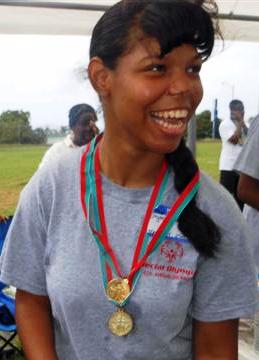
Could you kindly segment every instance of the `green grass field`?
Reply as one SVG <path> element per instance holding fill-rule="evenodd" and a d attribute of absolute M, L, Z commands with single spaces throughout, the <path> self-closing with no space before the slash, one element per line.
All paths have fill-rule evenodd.
<path fill-rule="evenodd" d="M 43 155 L 47 148 L 46 146 L 20 145 L 0 145 L 0 215 L 9 215 L 13 213 L 18 201 L 19 195 L 20 192 L 35 171 Z"/>
<path fill-rule="evenodd" d="M 46 146 L 20 145 L 0 145 L 0 215 L 10 215 L 14 212 L 19 196 L 20 192 L 37 168 L 42 157 L 47 148 Z M 215 179 L 218 180 L 218 163 L 220 148 L 221 146 L 220 141 L 211 141 L 207 141 L 197 142 L 197 158 L 200 168 L 209 174 Z"/>
<path fill-rule="evenodd" d="M 199 165 L 200 169 L 204 171 L 217 181 L 219 180 L 219 172 L 218 168 L 220 152 L 221 148 L 221 141 L 219 140 L 214 141 L 210 140 L 206 140 L 208 141 L 199 141 L 197 144 L 197 151 L 196 149 L 197 157 L 197 161 Z"/>

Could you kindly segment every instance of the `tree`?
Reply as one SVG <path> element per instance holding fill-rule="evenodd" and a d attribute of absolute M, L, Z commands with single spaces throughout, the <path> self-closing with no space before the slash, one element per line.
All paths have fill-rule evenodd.
<path fill-rule="evenodd" d="M 31 143 L 46 143 L 46 138 L 45 133 L 43 137 L 44 130 L 35 129 L 36 131 L 32 130 L 30 123 L 30 113 L 20 110 L 19 112 L 18 110 L 12 111 L 9 110 L 4 112 L 0 116 L 0 143 L 18 143 L 22 144 Z"/>
<path fill-rule="evenodd" d="M 0 116 L 0 142 L 5 143 L 26 143 L 30 136 L 31 131 L 30 120 L 29 122 L 30 117 L 30 113 L 22 111 L 8 111 L 3 112 Z"/>
<path fill-rule="evenodd" d="M 31 142 L 37 144 L 45 144 L 47 141 L 47 135 L 43 129 L 41 128 L 37 128 L 33 130 L 33 134 L 32 134 L 33 136 L 31 138 Z"/>
<path fill-rule="evenodd" d="M 207 138 L 211 138 L 212 134 L 212 129 L 211 112 L 208 110 L 206 110 L 196 116 L 197 122 L 197 138 L 200 139 Z"/>

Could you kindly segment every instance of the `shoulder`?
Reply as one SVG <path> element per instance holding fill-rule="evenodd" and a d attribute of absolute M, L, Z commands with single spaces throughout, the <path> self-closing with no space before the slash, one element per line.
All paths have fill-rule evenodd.
<path fill-rule="evenodd" d="M 236 161 L 234 167 L 235 170 L 239 172 L 243 173 L 256 179 L 259 179 L 259 164 L 258 160 L 259 144 L 259 122 L 258 125 L 257 123 L 249 134 Z"/>
<path fill-rule="evenodd" d="M 66 147 L 63 141 L 53 144 L 50 148 L 49 146 L 48 150 L 45 153 L 39 165 L 39 167 L 41 167 L 46 164 L 49 164 L 50 161 L 54 160 L 61 155 L 63 151 L 64 152 Z"/>
<path fill-rule="evenodd" d="M 253 121 L 250 126 L 248 132 L 248 136 L 247 140 L 248 139 L 255 136 L 258 137 L 259 135 L 259 114 Z"/>
<path fill-rule="evenodd" d="M 42 177 L 44 178 L 49 177 L 52 179 L 61 180 L 61 179 L 65 179 L 70 176 L 69 175 L 74 173 L 80 170 L 80 162 L 81 156 L 84 150 L 84 147 L 77 147 L 79 148 L 70 149 L 67 151 L 62 152 L 58 158 L 54 161 L 49 164 L 49 166 L 39 170 Z M 64 143 L 63 146 L 65 146 Z"/>
<path fill-rule="evenodd" d="M 199 198 L 201 202 L 205 201 L 205 200 L 209 202 L 213 199 L 222 199 L 222 198 L 227 201 L 232 198 L 231 197 L 227 191 L 216 181 L 210 176 L 204 172 L 202 170 L 201 174 L 200 181 L 201 184 L 199 194 Z"/>
<path fill-rule="evenodd" d="M 66 187 L 71 185 L 75 178 L 79 180 L 80 172 L 80 162 L 81 156 L 83 152 L 83 148 L 79 148 L 59 154 L 61 155 L 54 161 L 50 161 L 47 166 L 40 166 L 22 192 L 22 197 L 31 197 L 37 195 L 43 200 L 50 201 L 52 197 L 51 194 L 57 191 L 66 191 Z"/>
<path fill-rule="evenodd" d="M 248 130 L 248 137 L 252 135 L 253 133 L 257 133 L 259 130 L 259 114 L 254 118 L 253 118 L 252 122 L 251 122 L 249 127 Z"/>
<path fill-rule="evenodd" d="M 54 151 L 58 149 L 63 148 L 65 146 L 64 141 L 59 141 L 55 143 L 51 146 L 49 148 L 47 151 L 48 152 Z"/>
<path fill-rule="evenodd" d="M 244 220 L 242 214 L 239 209 L 235 201 L 229 192 L 220 184 L 203 172 L 201 175 L 201 186 L 198 194 L 197 201 L 199 208 L 211 217 L 214 221 L 218 225 L 223 228 L 231 228 L 231 226 L 239 227 L 244 224 Z"/>

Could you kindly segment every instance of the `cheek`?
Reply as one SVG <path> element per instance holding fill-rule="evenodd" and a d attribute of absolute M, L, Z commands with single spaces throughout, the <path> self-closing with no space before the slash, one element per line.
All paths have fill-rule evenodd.
<path fill-rule="evenodd" d="M 194 106 L 196 106 L 197 107 L 201 101 L 203 97 L 203 88 L 201 82 L 196 82 L 198 83 L 194 84 L 193 88 L 193 92 Z"/>
<path fill-rule="evenodd" d="M 161 81 L 159 82 L 147 82 L 143 84 L 141 84 L 137 87 L 136 88 L 135 94 L 137 94 L 138 101 L 143 105 L 147 105 L 148 106 L 164 96 L 165 92 L 165 85 Z"/>

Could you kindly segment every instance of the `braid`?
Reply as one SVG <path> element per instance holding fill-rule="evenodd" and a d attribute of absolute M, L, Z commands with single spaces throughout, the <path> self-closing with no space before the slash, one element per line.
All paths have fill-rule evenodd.
<path fill-rule="evenodd" d="M 220 241 L 220 232 L 217 226 L 212 219 L 198 208 L 196 204 L 196 195 L 184 210 L 179 218 L 178 223 L 179 230 L 186 236 L 188 237 L 197 251 L 201 254 L 207 257 L 214 257 Z M 182 139 L 181 143 L 175 151 L 166 155 L 167 160 L 174 170 L 175 178 L 175 186 L 178 193 L 181 193 L 194 176 L 198 170 L 198 166 L 190 151 L 185 144 L 185 141 Z"/>

